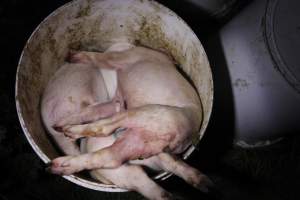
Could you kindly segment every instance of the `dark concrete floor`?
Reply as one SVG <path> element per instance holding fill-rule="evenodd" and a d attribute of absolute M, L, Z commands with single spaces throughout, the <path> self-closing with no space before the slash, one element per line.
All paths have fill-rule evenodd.
<path fill-rule="evenodd" d="M 0 199 L 29 199 L 33 200 L 48 199 L 72 199 L 76 200 L 89 199 L 144 199 L 139 195 L 133 192 L 127 193 L 106 193 L 85 189 L 67 181 L 61 177 L 48 174 L 44 171 L 45 166 L 33 151 L 22 132 L 15 109 L 14 90 L 15 76 L 18 59 L 25 43 L 31 33 L 41 20 L 58 7 L 69 1 L 63 0 L 46 0 L 42 1 L 34 0 L 0 0 L 0 44 L 1 48 L 0 103 Z M 232 138 L 231 127 L 221 123 L 223 115 L 221 113 L 222 108 L 230 105 L 221 105 L 221 95 L 215 97 L 217 102 L 206 134 L 201 142 L 198 151 L 191 156 L 188 162 L 200 169 L 212 178 L 221 194 L 221 196 L 207 195 L 197 191 L 188 186 L 179 179 L 174 177 L 159 183 L 166 189 L 188 199 L 213 199 L 250 200 L 254 199 L 261 200 L 265 199 L 280 200 L 293 200 L 300 199 L 298 188 L 300 184 L 300 135 L 291 136 L 281 142 L 270 147 L 251 150 L 240 149 L 231 145 Z M 197 9 L 178 0 L 172 1 L 160 1 L 175 11 L 191 26 L 203 43 L 206 49 L 207 42 L 223 23 L 212 20 L 204 17 Z M 208 50 L 209 60 L 213 59 Z M 215 83 L 217 91 L 219 85 Z"/>

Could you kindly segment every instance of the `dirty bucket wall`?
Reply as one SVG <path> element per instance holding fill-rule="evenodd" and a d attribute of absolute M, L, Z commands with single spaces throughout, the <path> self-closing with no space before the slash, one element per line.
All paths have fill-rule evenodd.
<path fill-rule="evenodd" d="M 221 30 L 219 37 L 220 38 L 233 89 L 233 98 L 235 114 L 235 137 L 236 143 L 245 147 L 253 147 L 269 144 L 281 137 L 290 133 L 299 133 L 300 129 L 300 125 L 299 121 L 300 117 L 300 56 L 298 55 L 300 50 L 299 26 L 300 16 L 299 14 L 300 2 L 296 0 L 255 0 Z"/>
<path fill-rule="evenodd" d="M 21 57 L 19 63 L 16 80 L 16 101 L 19 118 L 24 132 L 29 142 L 36 152 L 44 162 L 48 162 L 59 155 L 46 133 L 42 125 L 40 117 L 40 101 L 43 90 L 49 79 L 59 67 L 63 64 L 70 49 L 81 50 L 103 51 L 112 44 L 116 42 L 129 42 L 138 45 L 144 45 L 156 49 L 164 49 L 171 53 L 174 58 L 179 64 L 183 71 L 190 79 L 196 87 L 203 104 L 203 122 L 199 134 L 198 141 L 203 136 L 209 120 L 212 108 L 213 94 L 213 88 L 212 77 L 208 61 L 205 53 L 201 44 L 196 36 L 188 26 L 173 12 L 159 4 L 153 1 L 131 0 L 106 0 L 102 1 L 92 0 L 77 0 L 69 3 L 55 11 L 40 24 L 31 36 L 24 49 Z M 92 189 L 106 191 L 125 191 L 113 185 L 106 185 L 94 182 L 85 177 L 73 176 L 63 176 L 73 182 Z M 184 159 L 195 149 L 192 145 L 185 154 Z M 157 177 L 163 177 L 167 174 L 161 174 Z"/>

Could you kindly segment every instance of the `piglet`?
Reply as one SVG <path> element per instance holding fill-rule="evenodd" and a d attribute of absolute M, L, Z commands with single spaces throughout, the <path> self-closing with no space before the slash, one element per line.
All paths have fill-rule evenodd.
<path fill-rule="evenodd" d="M 91 117 L 93 112 L 101 112 L 100 118 L 110 116 L 114 113 L 119 111 L 119 106 L 106 106 L 105 102 L 109 100 L 109 96 L 100 70 L 94 66 L 83 64 L 65 64 L 58 70 L 48 83 L 43 95 L 41 106 L 42 119 L 47 130 L 64 153 L 71 156 L 78 155 L 82 152 L 92 152 L 106 147 L 112 144 L 115 140 L 115 135 L 99 138 L 90 137 L 81 140 L 79 149 L 74 139 L 71 139 L 52 127 L 57 121 L 80 111 L 85 110 L 82 121 L 92 121 L 97 120 Z M 114 184 L 125 189 L 138 191 L 149 199 L 169 199 L 171 195 L 149 178 L 140 166 L 136 165 L 125 164 L 115 169 L 100 169 L 90 171 L 91 176 L 100 181 L 107 184 Z M 80 164 L 80 162 L 75 164 Z"/>
<path fill-rule="evenodd" d="M 102 53 L 94 52 L 80 52 L 74 53 L 71 57 L 71 61 L 75 63 L 84 63 L 103 68 L 115 69 L 118 76 L 118 82 L 117 91 L 111 103 L 106 103 L 114 105 L 117 102 L 123 102 L 119 105 L 124 105 L 123 109 L 119 112 L 110 117 L 82 125 L 82 120 L 85 111 L 66 118 L 58 122 L 56 126 L 61 127 L 66 135 L 74 139 L 89 136 L 107 136 L 113 133 L 116 129 L 121 128 L 126 129 L 124 134 L 120 137 L 110 146 L 99 151 L 94 152 L 88 156 L 94 161 L 79 166 L 75 166 L 76 161 L 88 155 L 82 155 L 75 157 L 63 157 L 53 160 L 54 165 L 52 169 L 65 171 L 64 166 L 68 167 L 68 173 L 76 172 L 84 169 L 107 168 L 116 168 L 126 161 L 141 158 L 147 158 L 165 152 L 175 154 L 182 153 L 191 143 L 193 135 L 198 133 L 202 118 L 202 110 L 200 100 L 195 90 L 181 74 L 176 69 L 173 62 L 166 54 L 144 47 L 129 47 L 122 51 L 115 51 Z M 101 115 L 95 111 L 94 116 Z M 78 125 L 73 125 L 77 122 Z"/>
<path fill-rule="evenodd" d="M 42 119 L 47 130 L 64 153 L 72 157 L 80 154 L 79 148 L 74 140 L 66 136 L 54 125 L 66 118 L 74 122 L 79 120 L 83 123 L 85 123 L 114 115 L 116 113 L 121 111 L 123 105 L 113 97 L 115 87 L 110 87 L 115 84 L 114 78 L 114 74 L 110 72 L 101 71 L 96 66 L 85 64 L 65 64 L 60 68 L 50 80 L 44 92 L 41 105 Z M 163 170 L 171 172 L 181 177 L 196 188 L 206 191 L 208 186 L 212 184 L 207 177 L 197 170 L 191 167 L 175 157 L 166 153 L 161 153 L 156 156 L 151 157 L 147 159 L 131 161 L 114 169 L 95 169 L 90 171 L 91 176 L 100 181 L 107 184 L 114 184 L 125 189 L 137 191 L 149 199 L 171 199 L 172 195 L 167 192 L 148 177 L 141 166 L 144 165 L 156 170 Z M 86 153 L 98 151 L 106 148 L 113 144 L 117 139 L 123 135 L 122 130 L 107 137 L 90 137 L 82 139 L 80 148 L 82 153 Z M 57 174 L 70 174 L 72 170 L 68 172 L 68 168 L 75 166 L 80 166 L 95 160 L 84 154 L 80 159 L 68 167 L 65 164 L 61 170 L 57 165 L 49 170 Z M 76 119 L 77 113 L 81 113 L 81 119 Z M 102 75 L 105 72 L 106 81 L 104 82 Z M 107 88 L 105 83 L 109 84 Z"/>

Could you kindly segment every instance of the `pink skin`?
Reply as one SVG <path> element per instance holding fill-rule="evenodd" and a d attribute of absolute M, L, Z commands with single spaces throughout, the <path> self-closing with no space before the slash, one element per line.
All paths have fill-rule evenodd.
<path fill-rule="evenodd" d="M 70 124 L 74 123 L 92 121 L 105 117 L 111 116 L 112 112 L 115 108 L 112 102 L 108 107 L 104 104 L 98 104 L 94 102 L 100 102 L 102 103 L 108 100 L 106 96 L 99 95 L 107 91 L 102 81 L 102 75 L 99 69 L 91 66 L 89 67 L 83 64 L 65 64 L 60 68 L 50 80 L 43 94 L 41 105 L 41 115 L 45 126 L 50 134 L 61 149 L 68 155 L 76 155 L 80 154 L 79 147 L 76 145 L 75 140 L 64 136 L 64 135 L 53 128 L 57 122 L 64 121 L 64 118 L 68 117 L 68 123 Z M 74 119 L 78 112 L 81 112 L 81 116 Z M 98 115 L 99 116 L 91 115 L 97 111 Z M 76 83 L 78 87 L 73 87 L 74 83 Z M 64 75 L 68 74 L 68 76 Z"/>
<path fill-rule="evenodd" d="M 131 144 L 123 138 L 129 137 L 131 141 L 135 143 L 134 139 L 140 143 L 139 137 L 134 137 L 138 134 L 130 133 L 129 129 L 118 137 L 116 144 L 112 144 L 117 140 L 114 135 L 103 137 L 90 137 L 81 141 L 81 151 L 87 153 L 78 157 L 74 155 L 80 154 L 79 149 L 73 139 L 66 137 L 61 133 L 52 128 L 56 124 L 66 122 L 70 124 L 77 123 L 84 123 L 88 121 L 93 121 L 110 116 L 117 112 L 122 111 L 123 103 L 116 100 L 120 97 L 109 100 L 101 74 L 95 67 L 84 64 L 66 64 L 59 69 L 51 79 L 44 92 L 42 102 L 42 119 L 47 129 L 59 146 L 68 156 L 58 158 L 53 161 L 50 171 L 56 174 L 71 174 L 78 169 L 85 168 L 86 162 L 93 170 L 99 158 L 98 151 L 102 149 L 103 154 L 110 152 L 106 150 L 110 145 L 114 145 L 118 144 L 124 148 L 131 148 Z M 134 190 L 140 193 L 149 199 L 170 199 L 171 195 L 149 178 L 139 165 L 145 165 L 156 170 L 164 170 L 175 174 L 181 177 L 191 185 L 203 191 L 207 191 L 207 187 L 212 185 L 211 181 L 205 175 L 178 159 L 166 153 L 161 153 L 156 156 L 151 157 L 147 159 L 130 161 L 133 165 L 129 164 L 124 164 L 114 169 L 97 169 L 90 172 L 94 178 L 104 183 L 110 184 L 112 183 L 120 187 L 130 190 Z M 100 162 L 106 162 L 111 166 L 112 156 L 105 156 L 108 160 Z M 146 138 L 151 135 L 144 134 Z M 119 96 L 117 91 L 116 96 Z"/>
<path fill-rule="evenodd" d="M 120 95 L 127 105 L 127 109 L 108 118 L 99 120 L 88 124 L 80 125 L 71 125 L 66 122 L 64 127 L 62 122 L 58 122 L 64 131 L 66 135 L 74 139 L 88 136 L 107 136 L 111 134 L 118 128 L 127 128 L 126 133 L 112 145 L 99 151 L 93 152 L 93 158 L 95 161 L 76 167 L 70 167 L 75 171 L 69 173 L 80 171 L 85 169 L 102 168 L 116 168 L 126 161 L 142 157 L 147 158 L 165 151 L 172 153 L 182 153 L 191 143 L 192 134 L 197 133 L 200 126 L 202 113 L 200 100 L 196 92 L 192 87 L 180 74 L 176 69 L 170 58 L 164 54 L 153 50 L 141 47 L 135 47 L 124 51 L 100 53 L 92 52 L 79 52 L 75 53 L 70 57 L 72 62 L 91 64 L 98 67 L 116 69 L 118 76 L 118 90 Z M 63 167 L 67 165 L 71 166 L 73 162 L 67 157 L 53 160 L 53 169 L 58 168 L 63 171 Z M 86 155 L 83 155 L 72 158 L 73 160 L 79 159 Z"/>

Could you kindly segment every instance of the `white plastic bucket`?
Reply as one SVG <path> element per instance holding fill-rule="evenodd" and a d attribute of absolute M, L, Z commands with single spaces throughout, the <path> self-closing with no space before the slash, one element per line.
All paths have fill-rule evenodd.
<path fill-rule="evenodd" d="M 46 18 L 35 30 L 27 42 L 21 55 L 16 76 L 16 103 L 19 119 L 24 132 L 30 144 L 41 159 L 46 163 L 59 155 L 44 129 L 40 116 L 40 103 L 41 95 L 49 79 L 64 62 L 69 49 L 77 49 L 102 51 L 115 42 L 128 42 L 138 45 L 147 46 L 156 49 L 164 49 L 171 54 L 196 87 L 203 104 L 203 122 L 199 134 L 199 141 L 203 135 L 211 115 L 213 99 L 213 84 L 211 72 L 207 57 L 199 40 L 185 22 L 170 10 L 154 1 L 142 0 L 75 0 L 59 8 Z M 126 191 L 113 185 L 106 185 L 95 181 L 89 178 L 78 175 L 63 176 L 70 181 L 87 188 L 103 191 L 114 192 Z M 192 145 L 184 154 L 184 160 L 193 152 L 194 148 Z M 162 173 L 155 178 L 166 178 L 168 174 Z"/>

